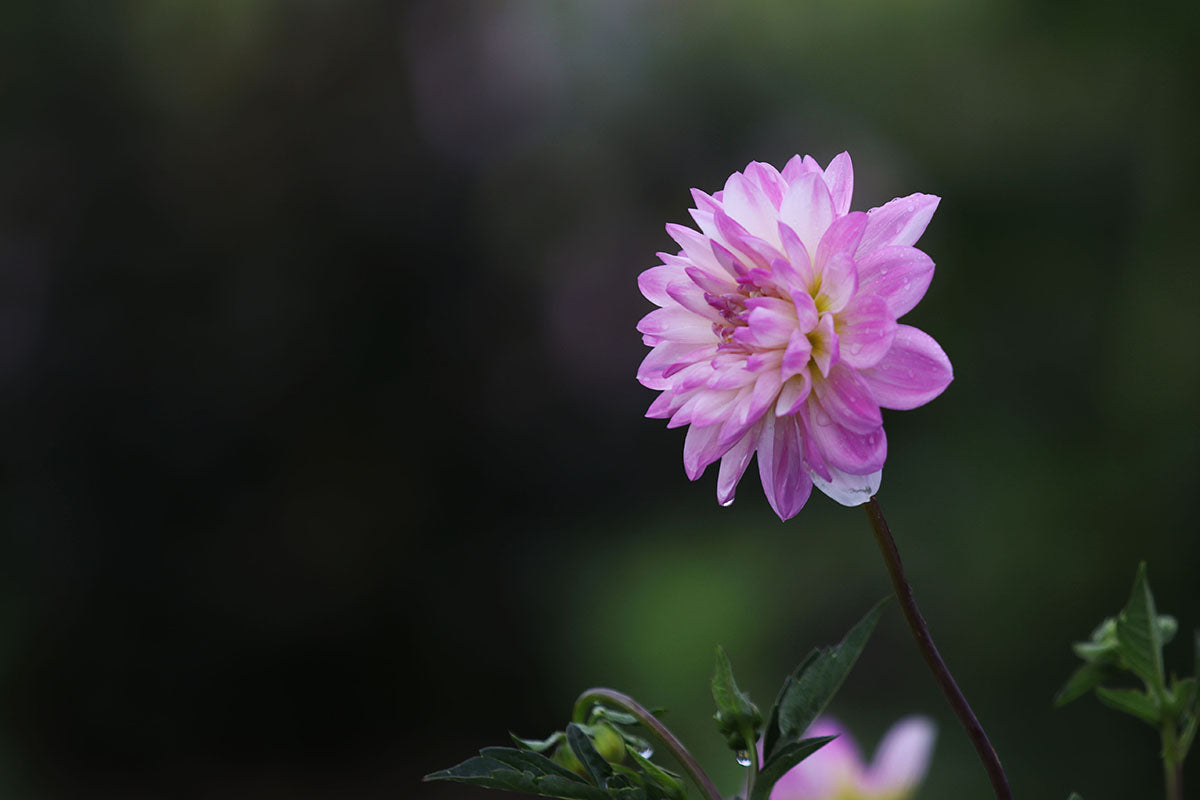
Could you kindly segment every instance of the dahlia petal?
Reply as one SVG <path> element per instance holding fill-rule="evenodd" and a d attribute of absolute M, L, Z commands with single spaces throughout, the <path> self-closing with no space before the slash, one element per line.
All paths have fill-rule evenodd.
<path fill-rule="evenodd" d="M 725 390 L 741 388 L 755 381 L 758 374 L 745 368 L 744 363 L 734 366 L 730 366 L 715 370 L 705 384 L 707 388 L 718 390 Z"/>
<path fill-rule="evenodd" d="M 750 163 L 744 171 L 745 176 L 765 194 L 772 204 L 773 208 L 777 210 L 781 203 L 783 195 L 787 187 L 787 183 L 773 165 L 756 161 Z"/>
<path fill-rule="evenodd" d="M 782 364 L 783 378 L 788 379 L 799 374 L 807 374 L 807 369 L 812 353 L 812 346 L 807 337 L 798 329 L 793 329 L 783 356 Z"/>
<path fill-rule="evenodd" d="M 710 239 L 714 239 L 719 238 L 719 232 L 716 225 L 715 218 L 716 211 L 706 211 L 698 209 L 689 209 L 689 214 L 703 235 Z"/>
<path fill-rule="evenodd" d="M 733 173 L 725 184 L 723 204 L 726 213 L 739 223 L 747 231 L 754 236 L 769 241 L 777 237 L 777 223 L 778 219 L 776 207 L 762 190 L 740 173 Z"/>
<path fill-rule="evenodd" d="M 744 316 L 748 326 L 738 328 L 733 335 L 733 340 L 746 345 L 768 348 L 784 347 L 788 342 L 791 333 L 795 328 L 795 319 L 766 308 L 753 308 Z"/>
<path fill-rule="evenodd" d="M 794 417 L 777 418 L 769 414 L 763 417 L 764 424 L 758 442 L 758 462 L 761 480 L 769 503 L 778 516 L 785 521 L 799 512 L 811 493 L 812 483 L 801 456 L 798 428 Z"/>
<path fill-rule="evenodd" d="M 723 294 L 735 289 L 735 285 L 725 277 L 719 276 L 700 268 L 690 266 L 685 269 L 686 274 L 700 289 L 713 294 Z M 721 275 L 725 275 L 724 270 Z"/>
<path fill-rule="evenodd" d="M 779 210 L 780 219 L 795 231 L 809 253 L 814 253 L 822 237 L 834 218 L 833 205 L 828 188 L 819 174 L 808 173 L 802 176 L 790 185 Z"/>
<path fill-rule="evenodd" d="M 867 226 L 868 218 L 864 212 L 851 212 L 835 219 L 821 237 L 817 247 L 814 262 L 820 272 L 825 261 L 834 254 L 841 253 L 851 256 L 856 252 Z"/>
<path fill-rule="evenodd" d="M 688 430 L 685 440 L 683 457 L 685 472 L 690 480 L 697 480 L 701 475 L 707 466 L 723 455 L 723 450 L 718 446 L 717 437 L 719 426 L 699 427 L 693 424 Z"/>
<path fill-rule="evenodd" d="M 895 796 L 906 795 L 919 784 L 928 769 L 936 736 L 936 726 L 927 718 L 915 716 L 903 719 L 889 730 L 877 749 L 872 763 L 865 776 L 864 787 L 879 795 Z"/>
<path fill-rule="evenodd" d="M 701 392 L 696 404 L 691 408 L 691 425 L 702 427 L 717 426 L 728 418 L 730 411 L 743 395 L 750 392 L 743 391 L 709 391 Z"/>
<path fill-rule="evenodd" d="M 786 164 L 781 174 L 785 181 L 789 184 L 793 183 L 803 175 L 813 172 L 821 173 L 819 165 L 811 157 L 805 156 L 795 155 Z"/>
<path fill-rule="evenodd" d="M 808 292 L 815 283 L 817 274 L 814 268 L 809 252 L 796 232 L 789 226 L 781 221 L 778 226 L 781 240 L 787 256 L 788 262 L 798 277 L 793 291 L 801 291 Z"/>
<path fill-rule="evenodd" d="M 710 272 L 719 274 L 722 269 L 711 251 L 709 238 L 699 232 L 685 226 L 672 223 L 665 225 L 668 234 L 681 248 L 683 252 L 693 264 Z"/>
<path fill-rule="evenodd" d="M 893 345 L 878 364 L 861 372 L 877 402 L 884 408 L 907 410 L 923 405 L 941 394 L 953 379 L 953 369 L 946 354 L 933 338 L 917 328 L 901 324 L 897 328 Z"/>
<path fill-rule="evenodd" d="M 853 212 L 834 221 L 821 239 L 814 261 L 814 268 L 819 280 L 819 291 L 816 298 L 817 303 L 822 309 L 837 312 L 844 308 L 858 289 L 858 277 L 853 255 L 866 224 L 866 215 L 861 212 Z"/>
<path fill-rule="evenodd" d="M 811 388 L 811 377 L 807 371 L 803 371 L 789 378 L 782 384 L 774 411 L 775 415 L 782 417 L 795 414 L 808 398 Z"/>
<path fill-rule="evenodd" d="M 860 291 L 835 320 L 839 338 L 839 352 L 842 362 L 855 369 L 864 369 L 878 364 L 892 346 L 898 326 L 886 302 L 883 298 Z"/>
<path fill-rule="evenodd" d="M 817 366 L 822 376 L 827 376 L 832 368 L 840 359 L 839 337 L 835 331 L 833 314 L 826 313 L 821 315 L 818 323 L 811 333 L 813 338 L 811 358 Z"/>
<path fill-rule="evenodd" d="M 835 214 L 840 216 L 848 213 L 851 205 L 853 190 L 853 171 L 851 159 L 847 152 L 843 152 L 833 158 L 824 171 L 824 179 L 830 191 Z"/>
<path fill-rule="evenodd" d="M 758 375 L 752 388 L 744 388 L 739 396 L 736 405 L 729 414 L 718 439 L 722 445 L 731 445 L 762 418 L 767 409 L 774 403 L 779 391 L 781 383 L 778 372 L 768 371 Z"/>
<path fill-rule="evenodd" d="M 813 388 L 820 405 L 829 415 L 835 423 L 858 434 L 869 434 L 882 426 L 881 413 L 868 385 L 854 370 L 840 363 L 832 368 L 827 379 L 815 380 Z"/>
<path fill-rule="evenodd" d="M 723 271 L 736 279 L 748 272 L 746 268 L 735 254 L 719 242 L 711 240 L 709 245 L 712 256 Z"/>
<path fill-rule="evenodd" d="M 723 506 L 728 506 L 734 499 L 736 488 L 754 453 L 760 433 L 761 421 L 748 431 L 722 456 L 718 475 L 717 492 L 718 502 Z"/>
<path fill-rule="evenodd" d="M 637 374 L 638 381 L 648 388 L 659 390 L 670 388 L 672 384 L 663 373 L 673 365 L 711 358 L 715 351 L 715 347 L 711 345 L 698 348 L 694 343 L 667 341 L 654 347 L 642 361 Z"/>
<path fill-rule="evenodd" d="M 669 298 L 679 305 L 691 312 L 710 321 L 721 321 L 721 317 L 705 297 L 706 293 L 685 275 L 684 280 L 670 283 L 666 287 L 666 292 Z"/>
<path fill-rule="evenodd" d="M 800 332 L 807 333 L 813 329 L 818 324 L 820 316 L 815 301 L 807 292 L 798 292 L 792 294 L 794 311 L 796 316 L 797 328 Z"/>
<path fill-rule="evenodd" d="M 717 338 L 713 332 L 711 321 L 681 307 L 668 307 L 652 311 L 640 320 L 637 326 L 638 331 L 649 336 L 677 342 L 704 343 L 715 342 Z"/>
<path fill-rule="evenodd" d="M 854 738 L 838 723 L 829 717 L 821 717 L 803 733 L 805 738 L 831 736 L 837 737 L 787 772 L 772 788 L 771 797 L 775 800 L 830 800 L 837 797 L 848 787 L 857 787 L 863 771 L 862 758 Z"/>
<path fill-rule="evenodd" d="M 864 255 L 881 247 L 900 245 L 913 245 L 924 231 L 940 201 L 940 197 L 919 193 L 897 198 L 868 212 L 868 224 L 859 247 L 859 254 Z"/>
<path fill-rule="evenodd" d="M 671 417 L 686 400 L 686 396 L 680 395 L 672 391 L 667 390 L 662 392 L 653 402 L 647 410 L 645 414 L 646 418 L 666 419 Z"/>
<path fill-rule="evenodd" d="M 806 406 L 808 413 L 808 431 L 827 466 L 854 475 L 863 475 L 881 469 L 886 459 L 886 438 L 882 426 L 868 433 L 858 433 L 838 423 L 824 407 L 811 395 Z"/>
<path fill-rule="evenodd" d="M 878 248 L 857 259 L 860 293 L 876 295 L 886 300 L 894 318 L 898 318 L 913 308 L 923 297 L 932 279 L 934 271 L 934 262 L 926 253 L 914 247 L 897 245 Z"/>
<path fill-rule="evenodd" d="M 769 350 L 752 353 L 746 359 L 746 369 L 757 373 L 765 370 L 776 369 L 780 366 L 783 356 L 783 351 L 778 349 Z"/>
<path fill-rule="evenodd" d="M 706 211 L 711 213 L 722 208 L 721 202 L 712 196 L 696 188 L 691 188 L 691 194 L 696 205 L 697 210 Z"/>
<path fill-rule="evenodd" d="M 801 434 L 803 455 L 804 460 L 811 474 L 823 477 L 827 481 L 832 480 L 832 475 L 819 448 L 816 440 L 811 433 L 812 423 L 809 413 L 809 403 L 802 403 L 794 416 L 796 420 Z"/>
<path fill-rule="evenodd" d="M 815 472 L 811 474 L 812 482 L 827 496 L 842 505 L 850 507 L 864 504 L 878 492 L 881 482 L 882 469 L 866 475 L 853 475 L 829 466 L 830 478 L 827 479 Z"/>
<path fill-rule="evenodd" d="M 687 275 L 682 267 L 671 265 L 659 265 L 643 271 L 638 278 L 638 286 L 644 297 L 662 308 L 670 304 L 670 299 L 666 290 L 667 284 L 687 279 Z"/>

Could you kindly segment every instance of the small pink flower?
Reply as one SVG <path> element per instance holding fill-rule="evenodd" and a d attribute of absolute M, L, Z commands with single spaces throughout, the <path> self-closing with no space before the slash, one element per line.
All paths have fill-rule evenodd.
<path fill-rule="evenodd" d="M 914 716 L 903 719 L 890 729 L 878 746 L 873 762 L 869 765 L 864 764 L 856 743 L 836 721 L 828 718 L 820 719 L 805 733 L 805 737 L 839 735 L 835 739 L 789 771 L 772 788 L 770 800 L 904 800 L 911 796 L 925 775 L 931 758 L 936 732 L 933 722 L 923 717 Z"/>
<path fill-rule="evenodd" d="M 662 264 L 640 274 L 638 287 L 658 308 L 641 319 L 638 328 L 651 351 L 638 369 L 639 382 L 661 392 L 646 416 L 669 419 L 668 428 L 689 425 L 684 448 L 685 473 L 695 481 L 710 464 L 720 459 L 717 495 L 722 506 L 732 503 L 736 486 L 756 450 L 761 481 L 769 503 L 782 520 L 794 516 L 805 504 L 814 483 L 837 502 L 850 506 L 864 503 L 877 491 L 887 450 L 880 409 L 914 409 L 939 395 L 952 379 L 952 366 L 940 346 L 926 333 L 895 321 L 918 303 L 932 279 L 934 264 L 915 244 L 940 201 L 936 196 L 915 193 L 866 212 L 850 212 L 853 177 L 850 156 L 842 152 L 823 170 L 810 156 L 792 158 L 782 171 L 755 161 L 728 179 L 723 190 L 711 195 L 694 189 L 691 215 L 700 231 L 669 223 L 666 230 L 682 249 L 677 254 L 659 253 Z"/>

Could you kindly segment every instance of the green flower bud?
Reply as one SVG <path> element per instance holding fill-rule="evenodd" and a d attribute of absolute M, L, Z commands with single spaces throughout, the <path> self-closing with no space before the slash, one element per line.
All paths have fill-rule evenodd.
<path fill-rule="evenodd" d="M 622 763 L 626 757 L 626 749 L 624 739 L 610 726 L 604 723 L 600 723 L 591 726 L 591 734 L 594 745 L 598 753 L 610 763 Z"/>
<path fill-rule="evenodd" d="M 552 757 L 552 761 L 560 765 L 584 778 L 588 778 L 589 776 L 586 770 L 564 740 L 557 748 Z"/>

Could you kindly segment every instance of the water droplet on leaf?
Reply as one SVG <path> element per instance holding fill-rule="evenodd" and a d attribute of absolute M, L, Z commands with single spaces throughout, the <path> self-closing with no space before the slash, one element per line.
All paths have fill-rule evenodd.
<path fill-rule="evenodd" d="M 745 750 L 741 750 L 736 753 L 736 760 L 739 765 L 745 767 L 749 766 L 751 763 L 749 752 Z"/>
<path fill-rule="evenodd" d="M 654 755 L 654 750 L 652 746 L 647 744 L 638 750 L 638 754 L 645 759 L 649 759 Z"/>

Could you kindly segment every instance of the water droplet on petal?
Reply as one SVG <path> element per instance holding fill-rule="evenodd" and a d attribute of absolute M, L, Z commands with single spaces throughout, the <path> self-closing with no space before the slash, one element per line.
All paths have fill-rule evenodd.
<path fill-rule="evenodd" d="M 735 498 L 731 497 L 719 504 L 723 507 L 728 507 L 732 506 Z"/>
<path fill-rule="evenodd" d="M 736 760 L 739 765 L 745 767 L 749 766 L 751 763 L 749 752 L 745 750 L 741 750 L 736 753 Z"/>

